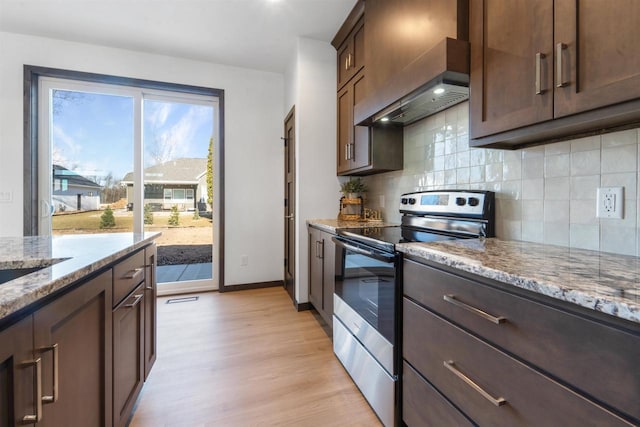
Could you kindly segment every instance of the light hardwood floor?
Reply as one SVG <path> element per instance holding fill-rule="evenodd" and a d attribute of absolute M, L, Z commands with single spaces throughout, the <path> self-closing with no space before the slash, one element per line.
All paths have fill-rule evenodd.
<path fill-rule="evenodd" d="M 158 359 L 143 390 L 130 427 L 190 426 L 381 426 L 377 418 L 332 352 L 332 343 L 310 311 L 296 312 L 284 289 L 280 287 L 236 292 L 199 294 L 198 302 L 166 304 L 168 297 L 158 298 Z"/>

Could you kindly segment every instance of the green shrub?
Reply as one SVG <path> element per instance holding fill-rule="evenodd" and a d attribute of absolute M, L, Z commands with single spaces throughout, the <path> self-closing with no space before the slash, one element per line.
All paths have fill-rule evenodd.
<path fill-rule="evenodd" d="M 199 220 L 200 218 L 199 212 L 198 209 L 195 209 L 193 216 L 194 221 L 195 220 Z"/>
<path fill-rule="evenodd" d="M 179 224 L 179 218 L 180 218 L 177 206 L 174 205 L 171 209 L 171 213 L 168 220 L 168 224 L 172 226 L 178 226 Z"/>
<path fill-rule="evenodd" d="M 151 207 L 149 204 L 145 204 L 144 207 L 144 224 L 148 225 L 153 224 L 154 218 L 152 210 L 151 212 Z"/>
<path fill-rule="evenodd" d="M 112 228 L 116 226 L 115 220 L 112 209 L 108 205 L 101 216 L 100 226 L 99 224 L 100 229 L 108 228 Z"/>

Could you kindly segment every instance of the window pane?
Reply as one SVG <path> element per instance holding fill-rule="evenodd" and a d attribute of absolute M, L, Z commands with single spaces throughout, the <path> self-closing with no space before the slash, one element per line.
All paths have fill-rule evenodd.
<path fill-rule="evenodd" d="M 186 195 L 187 199 L 192 200 L 193 200 L 194 196 L 194 190 L 192 189 L 187 189 L 186 191 Z"/>
<path fill-rule="evenodd" d="M 171 200 L 172 198 L 172 190 L 170 189 L 164 189 L 164 199 L 167 200 Z"/>
<path fill-rule="evenodd" d="M 173 199 L 176 200 L 184 200 L 185 198 L 185 190 L 183 189 L 174 189 L 173 192 Z"/>

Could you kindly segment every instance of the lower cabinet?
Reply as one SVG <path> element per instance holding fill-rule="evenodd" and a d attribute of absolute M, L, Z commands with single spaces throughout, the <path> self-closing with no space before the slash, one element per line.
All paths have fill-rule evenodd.
<path fill-rule="evenodd" d="M 423 425 L 465 425 L 471 422 L 478 425 L 513 426 L 561 425 L 566 426 L 628 426 L 640 424 L 637 411 L 640 388 L 640 375 L 637 370 L 637 362 L 640 358 L 640 330 L 633 325 L 623 328 L 585 317 L 518 295 L 435 268 L 405 259 L 403 271 L 403 420 L 408 426 Z M 595 387 L 593 378 L 598 376 L 599 387 Z"/>
<path fill-rule="evenodd" d="M 34 426 L 69 427 L 101 426 L 106 427 L 126 425 L 144 381 L 155 359 L 155 244 L 118 262 L 100 274 L 79 284 L 0 332 L 0 427 Z M 127 293 L 121 301 L 114 301 L 114 288 Z"/>
<path fill-rule="evenodd" d="M 34 379 L 39 379 L 42 366 L 41 359 L 35 358 L 33 352 L 33 318 L 30 316 L 0 332 L 0 386 L 0 427 L 27 426 L 34 426 L 36 421 L 40 419 L 42 412 L 42 407 L 39 401 L 41 393 L 35 388 Z"/>
<path fill-rule="evenodd" d="M 125 426 L 132 412 L 135 402 L 144 382 L 144 323 L 145 317 L 144 306 L 144 283 L 141 283 L 113 311 L 113 404 L 114 426 Z"/>
<path fill-rule="evenodd" d="M 111 308 L 112 272 L 109 270 L 48 304 L 34 313 L 34 343 L 35 357 L 41 359 L 42 401 L 43 405 L 42 420 L 37 426 L 111 426 L 111 403 L 110 394 L 112 361 L 111 356 Z"/>
<path fill-rule="evenodd" d="M 335 245 L 331 239 L 333 235 L 313 227 L 309 225 L 309 300 L 330 328 L 332 326 L 333 306 L 333 296 L 335 284 Z"/>

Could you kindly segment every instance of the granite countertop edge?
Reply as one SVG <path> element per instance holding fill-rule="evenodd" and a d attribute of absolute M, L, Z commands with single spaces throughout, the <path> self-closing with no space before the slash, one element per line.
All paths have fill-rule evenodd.
<path fill-rule="evenodd" d="M 55 256 L 62 261 L 37 271 L 4 283 L 0 285 L 0 321 L 15 313 L 36 303 L 52 294 L 62 290 L 94 272 L 153 242 L 162 233 L 156 232 L 143 234 L 125 233 L 118 234 L 132 236 L 132 241 L 128 242 L 117 243 L 115 250 L 103 249 L 105 251 L 95 256 L 75 256 Z M 23 260 L 12 259 L 7 260 L 0 253 L 0 268 L 27 268 L 34 267 L 39 260 L 26 254 Z M 86 244 L 96 244 L 92 240 Z M 83 238 L 92 237 L 83 234 Z M 109 238 L 107 234 L 102 237 Z"/>
<path fill-rule="evenodd" d="M 448 245 L 421 243 L 404 243 L 396 245 L 396 249 L 400 252 L 440 264 L 458 270 L 466 272 L 539 294 L 563 301 L 629 321 L 640 324 L 640 298 L 616 296 L 617 289 L 601 285 L 598 292 L 587 289 L 580 289 L 580 283 L 573 283 L 569 286 L 552 280 L 537 278 L 527 274 L 519 274 L 503 270 L 483 263 L 480 259 L 470 256 L 453 254 L 447 251 Z M 640 289 L 640 285 L 634 283 L 634 287 Z M 598 256 L 598 252 L 592 252 L 593 256 Z M 532 264 L 535 258 L 531 256 Z M 584 267 L 576 264 L 578 268 Z M 606 295 L 607 292 L 614 295 Z"/>
<path fill-rule="evenodd" d="M 310 219 L 305 222 L 310 226 L 335 235 L 338 229 L 344 229 L 370 227 L 391 227 L 398 226 L 401 224 L 382 221 L 347 221 L 335 219 Z"/>

